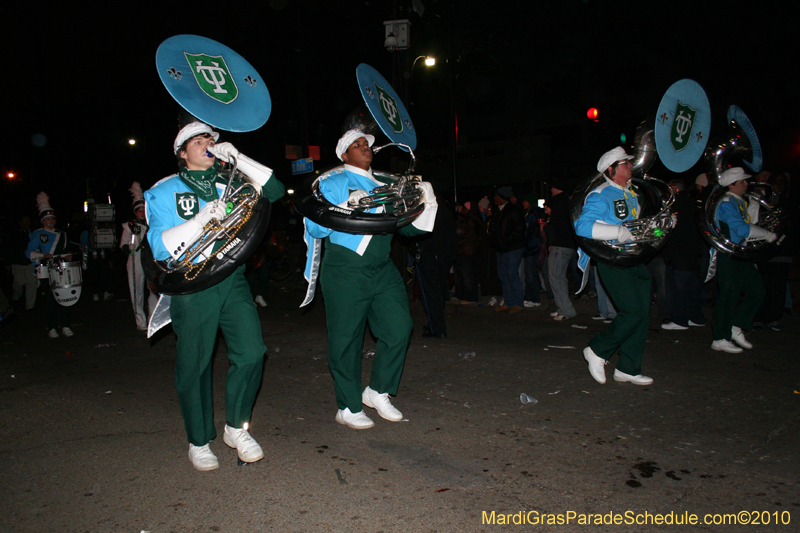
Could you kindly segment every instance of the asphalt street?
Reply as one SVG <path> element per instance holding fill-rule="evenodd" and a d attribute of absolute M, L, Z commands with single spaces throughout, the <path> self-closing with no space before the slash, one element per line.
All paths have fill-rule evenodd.
<path fill-rule="evenodd" d="M 640 387 L 611 380 L 599 386 L 590 376 L 580 351 L 605 325 L 590 318 L 597 312 L 596 299 L 576 304 L 577 318 L 559 323 L 549 318 L 547 305 L 516 314 L 497 313 L 489 306 L 447 305 L 449 338 L 425 339 L 420 336 L 425 319 L 419 302 L 410 303 L 415 327 L 396 404 L 406 419 L 394 424 L 374 415 L 375 428 L 358 432 L 335 423 L 336 404 L 327 364 L 324 302 L 320 295 L 309 310 L 298 309 L 305 287 L 297 278 L 270 287 L 267 308 L 259 309 L 268 356 L 250 430 L 267 455 L 261 462 L 242 467 L 220 438 L 211 444 L 222 464 L 217 471 L 199 472 L 192 469 L 174 386 L 175 337 L 170 328 L 149 340 L 136 330 L 129 301 L 93 302 L 84 295 L 73 311 L 73 338 L 47 339 L 42 310 L 17 313 L 14 320 L 0 324 L 0 530 L 4 532 L 295 532 L 616 531 L 800 531 L 800 365 L 798 358 L 800 307 L 784 318 L 782 330 L 749 333 L 754 348 L 736 356 L 710 350 L 711 325 L 682 331 L 662 331 L 654 306 L 643 370 L 655 380 L 652 386 Z M 224 425 L 224 378 L 227 367 L 226 347 L 220 338 L 214 363 L 215 413 L 219 433 Z M 364 379 L 366 384 L 376 342 L 367 334 L 364 347 Z M 797 271 L 791 280 L 796 302 L 800 300 Z M 522 392 L 538 401 L 523 405 Z M 748 527 L 731 527 L 732 520 L 749 523 Z"/>

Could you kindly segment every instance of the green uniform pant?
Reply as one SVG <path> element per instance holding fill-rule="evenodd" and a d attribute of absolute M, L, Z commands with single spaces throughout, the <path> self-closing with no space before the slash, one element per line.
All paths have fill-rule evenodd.
<path fill-rule="evenodd" d="M 602 332 L 593 337 L 588 344 L 599 357 L 608 360 L 619 350 L 619 358 L 616 368 L 621 372 L 634 376 L 641 374 L 641 365 L 644 353 L 649 322 L 651 286 L 651 278 L 646 266 L 640 265 L 630 268 L 616 268 L 600 263 L 598 270 L 606 291 L 618 312 L 611 324 Z"/>
<path fill-rule="evenodd" d="M 721 253 L 717 253 L 717 275 L 719 294 L 713 313 L 713 332 L 714 340 L 731 340 L 732 326 L 736 326 L 744 330 L 750 330 L 754 318 L 765 296 L 765 292 L 760 276 L 754 263 L 733 260 L 731 256 Z M 740 295 L 743 296 L 740 302 Z"/>
<path fill-rule="evenodd" d="M 410 314 L 405 287 L 395 266 L 388 260 L 377 265 L 359 266 L 331 260 L 326 256 L 322 268 L 320 278 L 326 309 L 328 336 L 328 357 L 330 370 L 334 380 L 338 409 L 348 408 L 354 413 L 362 411 L 362 386 L 361 379 L 363 339 L 367 320 L 373 333 L 378 339 L 369 386 L 379 393 L 397 394 L 413 323 Z"/>
<path fill-rule="evenodd" d="M 261 382 L 265 347 L 259 318 L 244 276 L 244 265 L 229 277 L 210 288 L 193 294 L 172 296 L 170 310 L 174 330 L 178 336 L 175 381 L 188 439 L 192 445 L 203 446 L 216 437 L 213 415 L 212 386 L 212 357 L 215 346 L 218 328 L 221 329 L 228 348 L 229 367 L 226 380 L 225 404 L 227 425 L 240 429 L 245 422 L 249 422 L 256 395 Z"/>

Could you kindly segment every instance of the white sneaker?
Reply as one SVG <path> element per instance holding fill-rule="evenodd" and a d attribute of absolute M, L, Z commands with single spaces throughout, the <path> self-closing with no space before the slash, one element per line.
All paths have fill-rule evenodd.
<path fill-rule="evenodd" d="M 496 297 L 492 297 L 489 301 L 487 305 L 493 307 L 496 305 L 497 305 L 498 301 Z"/>
<path fill-rule="evenodd" d="M 541 303 L 539 302 L 527 301 L 527 300 L 523 302 L 524 307 L 526 308 L 530 308 L 534 307 L 541 306 Z"/>
<path fill-rule="evenodd" d="M 608 364 L 608 361 L 596 355 L 594 351 L 588 346 L 583 351 L 584 358 L 588 363 L 588 367 L 591 375 L 599 384 L 606 384 L 606 378 L 604 366 Z"/>
<path fill-rule="evenodd" d="M 379 415 L 383 418 L 390 421 L 397 422 L 403 419 L 403 414 L 391 404 L 388 393 L 379 394 L 368 386 L 364 390 L 362 394 L 362 404 L 368 407 L 376 409 Z"/>
<path fill-rule="evenodd" d="M 689 329 L 688 326 L 682 326 L 671 321 L 666 323 L 662 323 L 661 328 L 665 330 L 685 330 Z"/>
<path fill-rule="evenodd" d="M 61 331 L 62 334 L 66 337 L 70 337 L 74 335 L 73 331 L 68 327 L 63 327 Z"/>
<path fill-rule="evenodd" d="M 59 334 L 55 328 L 53 328 L 48 331 L 48 337 L 53 338 L 58 338 L 59 336 Z"/>
<path fill-rule="evenodd" d="M 719 340 L 714 340 L 712 343 L 711 348 L 716 351 L 723 351 L 729 353 L 742 353 L 743 349 L 737 346 L 730 341 L 723 339 Z"/>
<path fill-rule="evenodd" d="M 217 458 L 211 450 L 209 444 L 202 446 L 195 446 L 190 444 L 188 455 L 191 462 L 194 468 L 199 471 L 210 471 L 218 468 L 219 464 Z"/>
<path fill-rule="evenodd" d="M 336 422 L 340 424 L 345 425 L 353 429 L 366 429 L 374 427 L 374 422 L 365 414 L 363 410 L 353 414 L 347 407 L 343 410 L 338 410 L 335 419 Z"/>
<path fill-rule="evenodd" d="M 688 324 L 689 326 L 702 327 L 706 325 L 705 323 L 696 323 L 690 320 L 689 319 Z"/>
<path fill-rule="evenodd" d="M 251 463 L 261 460 L 264 456 L 263 451 L 259 444 L 252 438 L 247 430 L 243 428 L 236 429 L 226 424 L 223 435 L 223 440 L 226 445 L 237 450 L 238 456 L 242 462 Z"/>
<path fill-rule="evenodd" d="M 742 331 L 739 327 L 733 326 L 732 331 L 731 340 L 743 348 L 752 349 L 753 345 L 745 339 L 744 335 Z"/>
<path fill-rule="evenodd" d="M 261 307 L 267 307 L 267 303 L 261 295 L 257 295 L 254 301 L 257 305 Z"/>
<path fill-rule="evenodd" d="M 614 380 L 618 382 L 629 382 L 636 385 L 651 385 L 654 380 L 647 376 L 640 374 L 635 376 L 627 374 L 615 369 L 614 376 Z"/>

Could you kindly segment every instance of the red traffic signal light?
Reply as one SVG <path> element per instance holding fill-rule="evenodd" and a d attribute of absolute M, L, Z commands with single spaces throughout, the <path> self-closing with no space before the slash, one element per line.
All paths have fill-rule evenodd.
<path fill-rule="evenodd" d="M 597 121 L 598 119 L 599 112 L 597 108 L 591 107 L 593 108 L 589 108 L 586 114 L 588 118 L 594 121 Z"/>

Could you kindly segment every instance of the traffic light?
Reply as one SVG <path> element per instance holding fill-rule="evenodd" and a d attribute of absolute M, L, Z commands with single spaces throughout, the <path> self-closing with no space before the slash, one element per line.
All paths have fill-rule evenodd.
<path fill-rule="evenodd" d="M 588 118 L 594 121 L 594 122 L 598 122 L 599 118 L 598 120 L 599 113 L 598 109 L 594 107 L 590 107 L 592 108 L 589 108 L 586 114 Z"/>

